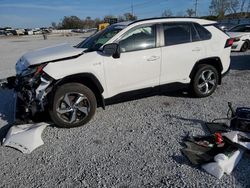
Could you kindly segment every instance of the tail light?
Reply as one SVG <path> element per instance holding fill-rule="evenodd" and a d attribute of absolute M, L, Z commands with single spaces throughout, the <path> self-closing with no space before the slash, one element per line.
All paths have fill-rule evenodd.
<path fill-rule="evenodd" d="M 227 40 L 225 46 L 225 48 L 231 47 L 232 46 L 234 42 L 234 38 L 231 38 Z"/>
<path fill-rule="evenodd" d="M 234 42 L 236 42 L 240 41 L 240 37 L 236 37 L 235 39 L 234 37 Z"/>

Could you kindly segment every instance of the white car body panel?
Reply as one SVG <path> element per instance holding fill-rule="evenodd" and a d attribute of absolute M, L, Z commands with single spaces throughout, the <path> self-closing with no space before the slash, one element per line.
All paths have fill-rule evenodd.
<path fill-rule="evenodd" d="M 236 42 L 235 41 L 232 47 L 232 51 L 241 51 L 241 49 L 246 40 L 249 40 L 250 42 L 250 32 L 228 32 L 227 34 L 232 38 L 240 38 L 240 40 Z"/>
<path fill-rule="evenodd" d="M 104 73 L 103 60 L 104 56 L 103 56 L 99 54 L 101 52 L 90 52 L 82 55 L 77 58 L 73 59 L 65 60 L 58 62 L 50 63 L 42 70 L 52 77 L 57 80 L 61 79 L 68 76 L 83 73 L 89 73 L 94 75 L 100 82 L 104 89 L 103 97 L 107 97 L 108 96 L 106 86 Z"/>
<path fill-rule="evenodd" d="M 70 57 L 82 54 L 83 53 L 83 49 L 73 47 L 68 44 L 61 44 L 59 45 L 51 47 L 45 48 L 44 48 L 27 53 L 22 57 L 27 61 L 29 66 L 51 61 Z"/>
<path fill-rule="evenodd" d="M 153 48 L 155 49 L 150 49 L 125 53 L 121 53 L 121 57 L 119 59 L 115 59 L 111 57 L 105 57 L 104 62 L 106 82 L 108 90 L 108 97 L 110 97 L 120 93 L 145 88 L 157 86 L 159 85 L 160 70 L 161 64 L 161 48 Z"/>
<path fill-rule="evenodd" d="M 11 127 L 3 141 L 3 146 L 7 146 L 18 149 L 20 151 L 26 154 L 28 154 L 40 146 L 44 144 L 44 143 L 41 137 L 43 130 L 50 124 L 44 123 L 39 123 L 35 124 L 30 124 L 16 125 Z"/>
<path fill-rule="evenodd" d="M 223 73 L 229 68 L 230 60 L 230 48 L 224 48 L 226 41 L 229 37 L 222 32 L 212 26 L 205 27 L 212 33 L 213 38 L 210 40 L 166 47 L 162 47 L 125 53 L 121 53 L 121 57 L 117 59 L 105 56 L 100 52 L 87 52 L 83 54 L 84 49 L 80 48 L 75 48 L 68 45 L 59 45 L 55 47 L 38 50 L 25 54 L 17 65 L 17 67 L 27 67 L 31 65 L 37 65 L 44 62 L 54 61 L 59 59 L 61 61 L 48 63 L 44 68 L 43 71 L 56 80 L 64 78 L 68 76 L 84 73 L 88 73 L 92 74 L 98 79 L 104 90 L 102 94 L 105 99 L 112 97 L 120 93 L 149 87 L 153 87 L 172 82 L 190 83 L 189 75 L 193 67 L 198 60 L 210 57 L 219 57 L 223 64 Z M 118 41 L 126 32 L 135 27 L 140 25 L 161 23 L 174 22 L 195 22 L 202 25 L 209 25 L 217 22 L 190 18 L 171 18 L 169 19 L 157 19 L 140 21 L 129 25 L 108 41 L 106 44 Z M 75 58 L 68 58 L 66 57 L 79 56 Z"/>
<path fill-rule="evenodd" d="M 84 49 L 80 49 L 76 48 L 73 47 L 68 44 L 64 43 L 65 44 L 61 44 L 51 47 L 44 48 L 32 51 L 25 54 L 19 59 L 16 65 L 16 70 L 17 74 L 20 74 L 30 66 L 38 65 L 42 63 L 66 58 L 75 56 L 79 55 L 83 53 Z"/>
<path fill-rule="evenodd" d="M 204 27 L 212 33 L 212 39 L 205 41 L 204 40 L 204 45 L 205 45 L 207 49 L 206 52 L 207 52 L 206 56 L 209 57 L 219 57 L 221 61 L 223 67 L 222 74 L 226 72 L 229 69 L 231 60 L 230 57 L 231 52 L 231 48 L 225 48 L 226 40 L 230 38 L 229 37 L 219 30 L 212 26 L 206 26 L 208 27 Z"/>
<path fill-rule="evenodd" d="M 191 82 L 189 76 L 195 63 L 196 62 L 200 59 L 202 59 L 206 54 L 205 48 L 203 45 L 203 40 L 202 42 L 198 42 L 181 44 L 170 46 L 162 47 L 162 64 L 160 82 L 161 85 L 174 82 L 187 83 Z"/>

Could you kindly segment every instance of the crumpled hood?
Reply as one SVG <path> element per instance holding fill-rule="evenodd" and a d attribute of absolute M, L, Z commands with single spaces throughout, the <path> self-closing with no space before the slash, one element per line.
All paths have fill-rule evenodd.
<path fill-rule="evenodd" d="M 84 49 L 80 48 L 75 48 L 69 45 L 70 44 L 63 43 L 65 44 L 60 44 L 56 46 L 44 48 L 32 51 L 25 54 L 20 58 L 16 65 L 16 70 L 17 74 L 19 74 L 30 66 L 34 65 L 38 65 L 42 63 L 47 62 L 54 61 L 66 58 L 74 57 L 75 56 L 80 55 L 83 53 Z"/>
<path fill-rule="evenodd" d="M 66 57 L 71 57 L 79 55 L 83 53 L 83 49 L 79 48 L 75 48 L 71 46 L 68 44 L 59 44 L 61 45 L 57 45 L 57 46 L 40 49 L 26 53 L 27 54 L 24 54 L 22 58 L 26 60 L 29 64 L 29 65 L 33 65 L 40 64 L 46 62 L 53 61 L 59 59 L 68 58 Z"/>

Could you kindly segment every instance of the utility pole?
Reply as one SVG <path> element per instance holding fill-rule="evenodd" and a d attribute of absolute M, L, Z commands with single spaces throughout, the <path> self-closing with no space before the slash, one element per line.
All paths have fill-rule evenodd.
<path fill-rule="evenodd" d="M 198 4 L 198 0 L 195 0 L 195 17 L 197 17 L 197 12 Z"/>
<path fill-rule="evenodd" d="M 133 17 L 134 15 L 134 7 L 133 0 L 131 0 L 131 13 Z"/>

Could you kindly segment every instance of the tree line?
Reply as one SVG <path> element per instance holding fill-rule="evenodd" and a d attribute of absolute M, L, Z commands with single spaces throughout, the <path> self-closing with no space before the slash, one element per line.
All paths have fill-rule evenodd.
<path fill-rule="evenodd" d="M 202 18 L 204 18 L 216 20 L 224 19 L 226 17 L 235 18 L 239 18 L 250 17 L 250 0 L 211 0 L 211 2 L 209 8 L 209 15 L 208 15 Z M 61 22 L 57 23 L 53 22 L 52 27 L 59 29 L 82 29 L 97 28 L 100 23 L 109 22 L 107 21 L 113 18 L 117 18 L 118 22 L 127 21 L 132 21 L 137 19 L 137 16 L 134 15 L 130 13 L 125 13 L 124 15 L 118 16 L 108 15 L 106 16 L 102 19 L 98 18 L 92 19 L 91 17 L 87 17 L 84 19 L 80 19 L 79 17 L 75 16 L 65 16 L 62 20 Z M 173 13 L 170 9 L 166 9 L 162 14 L 162 16 L 167 17 L 179 16 L 184 17 L 193 17 L 197 16 L 197 12 L 195 7 L 195 9 L 191 8 L 188 8 L 185 12 L 178 12 L 175 16 Z M 200 0 L 196 0 L 197 3 Z"/>
<path fill-rule="evenodd" d="M 211 0 L 211 2 L 209 8 L 209 15 L 208 15 L 204 17 L 212 18 L 216 20 L 218 20 L 223 19 L 227 17 L 234 18 L 239 18 L 250 17 L 250 12 L 249 14 L 250 8 L 250 0 Z M 180 12 L 176 14 L 176 16 L 193 17 L 194 17 L 198 14 L 197 13 L 194 8 L 189 8 L 184 12 Z M 162 16 L 167 17 L 172 17 L 174 16 L 173 12 L 169 9 L 166 9 L 162 14 Z M 196 1 L 200 2 L 198 0 Z"/>
<path fill-rule="evenodd" d="M 109 22 L 110 19 L 118 18 L 117 19 L 118 22 L 129 21 L 137 20 L 137 18 L 136 16 L 131 14 L 132 13 L 125 13 L 124 15 L 116 17 L 112 15 L 106 15 L 103 19 L 97 18 L 93 19 L 90 17 L 89 16 L 84 19 L 80 19 L 79 17 L 75 16 L 65 16 L 60 23 L 52 22 L 52 26 L 53 28 L 62 29 L 85 29 L 96 28 L 101 23 Z"/>

